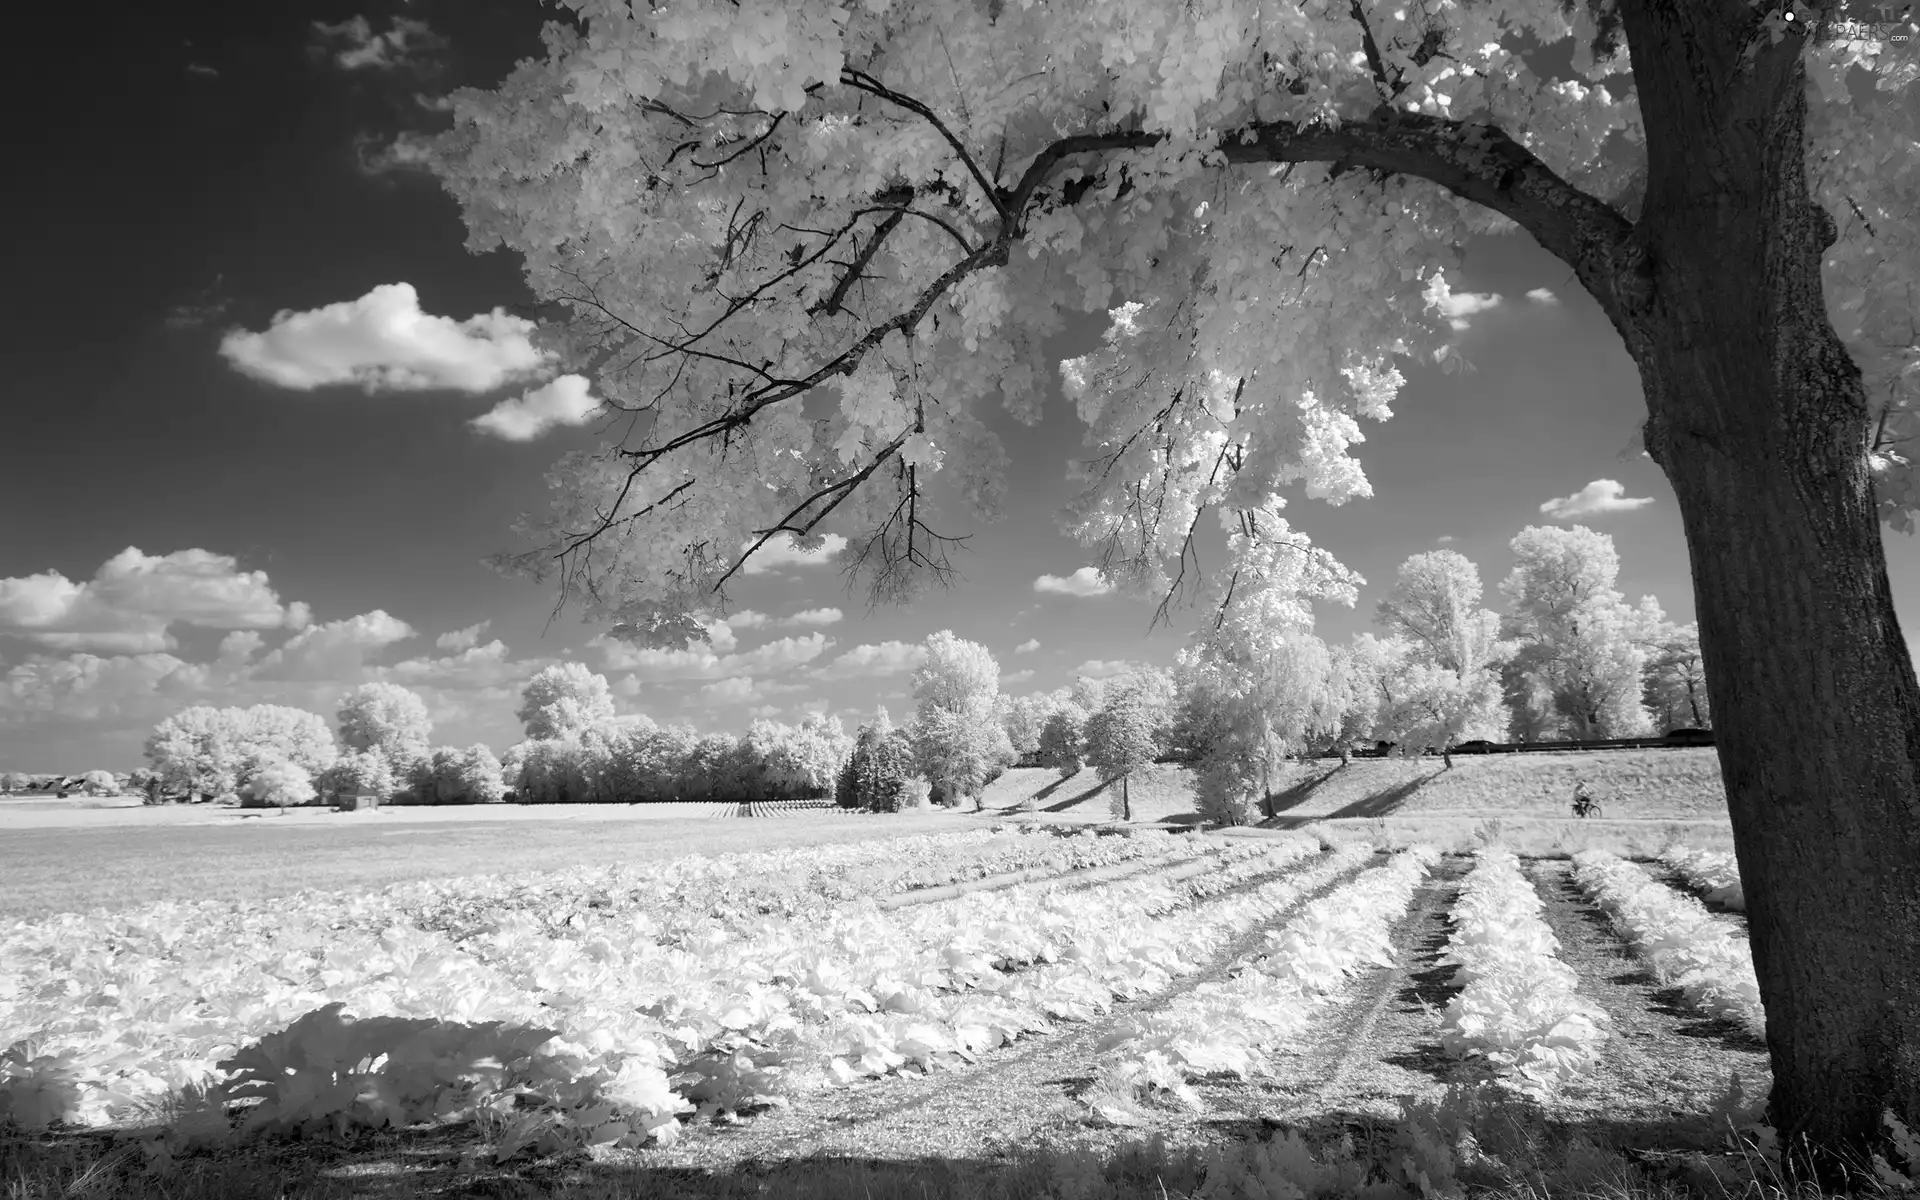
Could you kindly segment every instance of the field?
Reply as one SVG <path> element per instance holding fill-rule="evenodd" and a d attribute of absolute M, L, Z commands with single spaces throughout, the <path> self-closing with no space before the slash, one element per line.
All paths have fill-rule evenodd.
<path fill-rule="evenodd" d="M 1528 784 L 1509 763 L 1466 760 L 1450 780 L 1388 761 L 1302 777 L 1286 812 L 1263 829 L 1098 836 L 1085 828 L 1106 802 L 1070 780 L 1053 790 L 1057 813 L 1015 819 L 1003 810 L 1059 781 L 1011 774 L 985 796 L 988 812 L 869 817 L 822 813 L 754 820 L 637 819 L 623 812 L 409 810 L 214 821 L 124 813 L 118 827 L 8 829 L 0 844 L 0 920 L 166 899 L 211 899 L 181 931 L 158 932 L 186 911 L 13 927 L 19 962 L 48 964 L 28 993 L 74 979 L 58 999 L 0 995 L 0 1042 L 16 1038 L 28 1006 L 71 1044 L 67 1079 L 113 1064 L 159 1088 L 130 1063 L 230 1052 L 217 1024 L 269 1033 L 336 996 L 355 1012 L 544 1024 L 571 1039 L 611 1031 L 591 1070 L 512 1059 L 547 1082 L 446 1126 L 367 1127 L 453 1103 L 389 1058 L 340 1065 L 344 1100 L 295 1104 L 265 1075 L 282 1113 L 358 1112 L 345 1132 L 204 1149 L 129 1117 L 113 1132 L 65 1126 L 0 1140 L 9 1200 L 84 1194 L 199 1197 L 610 1196 L 1267 1196 L 1420 1193 L 1406 1163 L 1425 1171 L 1433 1194 L 1677 1194 L 1741 1177 L 1723 1148 L 1735 1074 L 1750 1100 L 1767 1088 L 1767 1058 L 1752 1021 L 1742 915 L 1650 855 L 1673 846 L 1725 846 L 1693 768 L 1674 751 L 1587 777 L 1632 791 L 1622 820 L 1563 821 L 1553 783 Z M 1499 952 L 1529 964 L 1497 994 L 1454 967 L 1532 920 L 1552 936 Z M 1177 767 L 1134 786 L 1136 821 L 1179 817 Z M 1646 932 L 1675 906 L 1705 906 L 1694 950 Z M 1519 830 L 1558 840 L 1503 870 L 1481 845 Z M 691 852 L 778 850 L 712 876 L 673 860 Z M 1347 811 L 1410 780 L 1421 776 L 1386 813 Z M 619 1074 L 612 1108 L 577 1089 Z M 1449 1151 L 1459 1128 L 1474 1130 L 1484 1159 Z M 422 882 L 512 871 L 521 884 Z M 1631 865 L 1583 852 L 1592 844 L 1648 860 Z M 689 1101 L 677 1111 L 658 1089 L 670 1076 Z M 1676 776 L 1672 805 L 1657 802 L 1659 771 Z M 669 1074 L 633 1074 L 650 1053 Z"/>

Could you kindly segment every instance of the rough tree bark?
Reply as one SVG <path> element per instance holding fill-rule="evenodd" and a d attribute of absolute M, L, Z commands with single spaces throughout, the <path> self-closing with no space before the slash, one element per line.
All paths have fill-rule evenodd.
<path fill-rule="evenodd" d="M 1744 4 L 1675 0 L 1621 0 L 1649 149 L 1648 193 L 1635 238 L 1646 250 L 1645 289 L 1610 312 L 1640 370 L 1649 411 L 1645 444 L 1676 490 L 1690 553 L 1703 658 L 1716 706 L 1716 744 L 1727 792 L 1775 1078 L 1770 1112 L 1783 1137 L 1837 1150 L 1874 1141 L 1884 1108 L 1920 1121 L 1920 686 L 1894 614 L 1868 460 L 1869 412 L 1860 374 L 1826 316 L 1821 261 L 1836 232 L 1832 218 L 1810 201 L 1804 161 L 1805 73 L 1799 56 L 1762 52 L 1754 69 L 1740 70 L 1738 29 L 1752 25 Z"/>

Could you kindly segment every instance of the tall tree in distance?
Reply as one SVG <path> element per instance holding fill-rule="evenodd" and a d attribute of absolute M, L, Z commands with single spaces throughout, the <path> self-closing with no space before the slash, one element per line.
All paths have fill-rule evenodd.
<path fill-rule="evenodd" d="M 1396 690 L 1401 694 L 1387 721 L 1402 754 L 1418 754 L 1432 747 L 1446 753 L 1454 742 L 1473 739 L 1504 740 L 1510 723 L 1498 667 L 1515 653 L 1516 643 L 1500 640 L 1500 614 L 1478 607 L 1483 590 L 1476 565 L 1458 552 L 1443 550 L 1414 555 L 1401 564 L 1395 586 L 1377 607 L 1376 621 L 1407 645 Z"/>
<path fill-rule="evenodd" d="M 1712 729 L 1713 719 L 1697 624 L 1690 623 L 1665 629 L 1647 665 L 1645 692 L 1647 706 L 1653 711 L 1661 733 L 1677 728 Z"/>
<path fill-rule="evenodd" d="M 502 564 L 551 577 L 595 619 L 664 645 L 687 636 L 760 546 L 843 533 L 852 581 L 885 602 L 949 574 L 957 526 L 946 495 L 983 520 L 999 513 L 1007 456 L 982 416 L 994 401 L 1034 422 L 1063 310 L 1110 311 L 1110 341 L 1066 378 L 1092 451 L 1066 525 L 1120 589 L 1204 605 L 1202 621 L 1288 586 L 1278 564 L 1311 549 L 1283 516 L 1286 489 L 1339 503 L 1370 492 L 1349 448 L 1398 394 L 1397 357 L 1453 363 L 1446 276 L 1473 235 L 1517 227 L 1562 261 L 1618 333 L 1646 392 L 1645 450 L 1671 481 L 1687 538 L 1706 673 L 1716 683 L 1721 757 L 1770 1033 L 1774 1110 L 1784 1134 L 1836 1150 L 1880 1142 L 1882 1109 L 1920 1116 L 1920 685 L 1894 614 L 1878 524 L 1910 529 L 1920 493 L 1910 448 L 1920 426 L 1910 301 L 1920 242 L 1915 71 L 1899 46 L 1829 36 L 1848 0 L 1725 0 L 1306 6 L 948 0 L 631 3 L 567 0 L 573 14 L 494 91 L 461 90 L 431 164 L 462 207 L 473 250 L 519 252 L 535 296 L 573 314 L 541 342 L 563 369 L 592 373 L 613 440 L 554 471 L 554 508 Z M 1210 575 L 1195 560 L 1196 530 L 1212 509 L 1241 537 Z"/>
<path fill-rule="evenodd" d="M 417 693 L 388 682 L 369 682 L 352 689 L 342 699 L 337 714 L 341 742 L 349 751 L 376 753 L 386 762 L 392 780 L 396 783 L 409 780 L 418 764 L 429 756 L 433 724 L 425 703 Z"/>
<path fill-rule="evenodd" d="M 982 806 L 980 791 L 992 770 L 1011 761 L 1013 750 L 999 713 L 999 666 L 986 646 L 956 637 L 949 629 L 932 634 L 925 642 L 926 658 L 911 676 L 917 709 L 914 734 L 923 770 L 948 806 L 956 805 L 969 794 L 975 798 L 976 810 Z"/>
<path fill-rule="evenodd" d="M 1642 679 L 1648 623 L 1658 620 L 1658 608 L 1632 610 L 1614 586 L 1620 564 L 1611 537 L 1584 527 L 1531 526 L 1520 531 L 1509 543 L 1517 561 L 1500 589 L 1510 605 L 1506 631 L 1523 645 L 1524 668 L 1552 698 L 1569 737 L 1580 740 L 1633 737 L 1649 732 L 1652 724 L 1642 704 Z"/>
<path fill-rule="evenodd" d="M 1088 718 L 1085 728 L 1085 760 L 1095 768 L 1104 784 L 1119 784 L 1109 792 L 1110 813 L 1118 820 L 1131 821 L 1130 784 L 1133 776 L 1155 759 L 1157 730 L 1165 721 L 1165 708 L 1150 679 L 1124 678 L 1107 687 L 1104 706 Z"/>
<path fill-rule="evenodd" d="M 577 661 L 548 666 L 534 675 L 523 688 L 521 705 L 514 714 L 522 723 L 529 739 L 576 737 L 597 723 L 614 720 L 616 712 L 609 684 L 604 677 Z"/>

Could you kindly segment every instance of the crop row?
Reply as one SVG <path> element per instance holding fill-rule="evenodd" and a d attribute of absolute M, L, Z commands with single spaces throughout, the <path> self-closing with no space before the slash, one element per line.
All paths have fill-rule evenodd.
<path fill-rule="evenodd" d="M 1745 911 L 1744 891 L 1735 855 L 1728 852 L 1679 848 L 1662 855 L 1659 861 L 1675 871 L 1710 903 L 1716 903 L 1737 911 Z"/>
<path fill-rule="evenodd" d="M 557 939 L 520 923 L 456 946 L 443 935 L 398 922 L 375 934 L 350 921 L 335 929 L 256 909 L 213 929 L 146 926 L 144 944 L 69 946 L 61 957 L 42 941 L 17 987 L 0 996 L 0 1028 L 10 1042 L 29 1033 L 0 1066 L 0 1094 L 22 1124 L 58 1119 L 97 1124 L 136 1115 L 160 1096 L 231 1070 L 236 1093 L 262 1098 L 253 1120 L 276 1124 L 430 1114 L 443 1120 L 471 1114 L 480 1102 L 532 1104 L 550 1124 L 603 1093 L 627 1110 L 624 1137 L 666 1132 L 691 1099 L 712 1104 L 751 1102 L 776 1074 L 792 1085 L 826 1081 L 835 1058 L 866 1071 L 903 1051 L 930 1054 L 924 1013 L 936 989 L 970 988 L 996 966 L 988 952 L 1014 959 L 1127 961 L 1117 944 L 1142 918 L 1205 892 L 1207 884 L 1189 880 L 1185 895 L 1144 880 L 1072 893 L 1047 888 L 983 895 L 898 915 L 860 912 L 792 922 L 763 918 L 759 935 L 744 939 L 718 924 L 686 946 L 661 945 L 615 915 L 586 907 Z M 954 1016 L 939 1046 L 1001 1040 L 1046 1024 L 1043 1015 L 1004 1008 Z M 1317 848 L 1300 839 L 1235 848 L 1221 860 L 1228 874 L 1274 869 Z M 1056 979 L 1041 1009 L 1064 1013 L 1093 992 Z M 496 1043 L 509 1027 L 543 1034 L 511 1056 Z M 238 1044 L 258 1039 L 248 1058 L 227 1058 Z"/>
<path fill-rule="evenodd" d="M 1608 1016 L 1598 1005 L 1577 995 L 1577 974 L 1558 958 L 1559 942 L 1541 916 L 1542 900 L 1510 849 L 1492 847 L 1481 851 L 1449 916 L 1452 927 L 1447 953 L 1439 962 L 1456 966 L 1453 981 L 1463 986 L 1442 1015 L 1442 1048 L 1452 1055 L 1484 1057 L 1524 1092 L 1541 1096 L 1596 1065 Z"/>
<path fill-rule="evenodd" d="M 1266 938 L 1267 950 L 1224 981 L 1202 984 L 1170 1004 L 1120 1023 L 1099 1045 L 1111 1057 L 1094 1091 L 1122 1102 L 1105 1114 L 1124 1123 L 1133 1115 L 1127 1105 L 1142 1093 L 1163 1092 L 1193 1108 L 1201 1105 L 1190 1079 L 1222 1071 L 1244 1077 L 1266 1066 L 1265 1050 L 1277 1041 L 1303 1032 L 1313 1007 L 1333 997 L 1348 977 L 1370 963 L 1392 966 L 1388 931 L 1440 855 L 1429 846 L 1414 846 L 1303 908 L 1299 914 Z M 1312 871 L 1265 886 L 1222 915 L 1211 931 L 1219 941 L 1275 918 L 1312 893 L 1373 856 L 1373 847 L 1361 843 L 1338 851 Z"/>
<path fill-rule="evenodd" d="M 1589 850 L 1574 855 L 1574 882 L 1608 914 L 1661 983 L 1679 986 L 1687 1004 L 1701 1011 L 1741 1023 L 1756 1036 L 1764 1036 L 1764 1019 L 1748 939 L 1714 915 L 1698 900 L 1651 879 L 1643 869 L 1606 852 Z"/>

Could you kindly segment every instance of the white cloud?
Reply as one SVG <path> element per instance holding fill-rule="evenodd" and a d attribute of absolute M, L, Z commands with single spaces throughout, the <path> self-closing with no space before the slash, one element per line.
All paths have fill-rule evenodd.
<path fill-rule="evenodd" d="M 723 679 L 700 687 L 698 693 L 704 702 L 713 705 L 727 705 L 763 701 L 773 696 L 806 690 L 802 685 L 782 683 L 742 676 Z"/>
<path fill-rule="evenodd" d="M 176 647 L 168 628 L 177 622 L 212 629 L 302 628 L 311 617 L 305 603 L 282 604 L 263 571 L 241 572 L 235 558 L 195 548 L 152 557 L 132 546 L 103 563 L 91 581 L 73 583 L 57 571 L 0 580 L 0 631 L 55 649 L 147 654 Z"/>
<path fill-rule="evenodd" d="M 821 545 L 816 550 L 806 551 L 797 549 L 791 534 L 782 533 L 770 539 L 748 559 L 742 571 L 746 575 L 759 575 L 785 567 L 809 566 L 825 564 L 846 547 L 845 537 L 835 534 L 826 534 Z M 751 541 L 742 544 L 740 551 L 744 552 L 752 545 Z"/>
<path fill-rule="evenodd" d="M 779 716 L 784 711 L 780 705 L 769 704 L 754 707 L 748 710 L 748 717 L 756 719 L 771 719 Z"/>
<path fill-rule="evenodd" d="M 1623 485 L 1611 479 L 1596 479 L 1572 495 L 1551 500 L 1541 505 L 1539 511 L 1553 520 L 1568 520 L 1610 513 L 1632 511 L 1654 503 L 1652 498 L 1625 498 Z"/>
<path fill-rule="evenodd" d="M 1495 293 L 1450 292 L 1437 297 L 1430 297 L 1430 303 L 1449 319 L 1450 326 L 1457 332 L 1471 327 L 1469 317 L 1498 307 L 1502 302 L 1502 297 Z"/>
<path fill-rule="evenodd" d="M 588 379 L 576 374 L 564 374 L 541 386 L 525 392 L 521 397 L 502 401 L 469 423 L 476 429 L 507 441 L 528 442 L 557 426 L 579 426 L 588 422 L 601 406 L 601 401 L 590 394 Z"/>
<path fill-rule="evenodd" d="M 727 624 L 732 628 L 738 630 L 759 628 L 768 625 L 773 620 L 766 614 L 749 609 L 734 614 L 727 619 Z"/>
<path fill-rule="evenodd" d="M 841 621 L 844 615 L 838 607 L 823 607 L 797 612 L 781 620 L 780 624 L 787 627 L 812 627 L 832 625 Z"/>
<path fill-rule="evenodd" d="M 164 652 L 103 657 L 81 652 L 60 659 L 38 655 L 10 668 L 0 682 L 0 715 L 14 719 L 54 716 L 69 721 L 97 722 L 121 716 L 165 690 L 177 694 L 187 693 L 206 679 L 208 671 Z"/>
<path fill-rule="evenodd" d="M 340 46 L 331 56 L 335 65 L 344 70 L 390 70 L 410 65 L 423 55 L 445 45 L 445 41 L 431 31 L 426 22 L 402 17 L 394 17 L 387 32 L 376 35 L 366 17 L 357 15 L 336 25 L 312 21 L 314 49 L 324 56 L 327 46 Z"/>
<path fill-rule="evenodd" d="M 426 172 L 430 170 L 432 159 L 428 138 L 403 129 L 389 141 L 373 133 L 356 134 L 353 141 L 358 167 L 363 175 L 378 177 L 404 171 Z"/>
<path fill-rule="evenodd" d="M 716 619 L 707 619 L 703 625 L 708 646 L 716 653 L 725 653 L 733 650 L 737 647 L 738 641 L 730 622 Z"/>
<path fill-rule="evenodd" d="M 1032 638 L 1014 647 L 1014 654 L 1024 654 L 1034 652 L 1039 648 L 1041 644 L 1037 638 Z"/>
<path fill-rule="evenodd" d="M 602 637 L 589 644 L 600 646 L 609 669 L 633 672 L 638 679 L 653 682 L 676 680 L 717 679 L 730 676 L 777 674 L 808 663 L 823 654 L 831 643 L 821 633 L 783 638 L 743 653 L 717 654 L 710 648 L 696 645 L 683 649 L 660 649 L 636 646 L 618 640 Z"/>
<path fill-rule="evenodd" d="M 414 636 L 414 630 L 404 621 L 377 609 L 354 617 L 308 627 L 265 656 L 260 662 L 259 673 L 266 678 L 296 680 L 336 680 L 356 676 L 365 665 L 366 658 L 391 644 Z"/>
<path fill-rule="evenodd" d="M 219 352 L 241 373 L 288 389 L 309 390 L 322 386 L 354 384 L 367 391 L 453 389 L 477 394 L 549 371 L 551 356 L 531 344 L 534 322 L 509 315 L 501 308 L 460 321 L 422 313 L 415 288 L 406 282 L 376 286 L 361 298 L 302 312 L 281 310 L 262 334 L 236 330 L 223 338 Z"/>
<path fill-rule="evenodd" d="M 476 646 L 481 635 L 486 632 L 490 625 L 490 620 L 483 620 L 473 625 L 439 635 L 435 641 L 436 648 L 449 651 L 465 650 Z"/>
<path fill-rule="evenodd" d="M 1024 669 L 1001 676 L 1001 684 L 1007 685 L 1027 682 L 1035 676 L 1035 671 L 1030 669 Z"/>
<path fill-rule="evenodd" d="M 1107 678 L 1123 675 L 1138 668 L 1141 664 L 1128 660 L 1086 660 L 1070 673 L 1071 677 Z"/>
<path fill-rule="evenodd" d="M 1546 305 L 1553 305 L 1559 302 L 1557 296 L 1549 289 L 1543 287 L 1530 290 L 1525 294 L 1527 299 L 1537 304 Z"/>
<path fill-rule="evenodd" d="M 1436 543 L 1442 545 L 1451 544 L 1455 539 L 1453 535 L 1443 535 L 1435 539 Z"/>
<path fill-rule="evenodd" d="M 840 680 L 894 675 L 913 670 L 924 661 L 926 652 L 922 645 L 897 641 L 889 641 L 876 644 L 861 644 L 842 654 L 832 662 L 812 672 L 813 677 L 822 680 Z"/>
<path fill-rule="evenodd" d="M 444 688 L 471 689 L 521 685 L 537 671 L 542 664 L 510 660 L 507 645 L 496 639 L 483 646 L 470 646 L 451 656 L 407 659 L 378 672 L 405 687 L 430 686 Z"/>
<path fill-rule="evenodd" d="M 1032 589 L 1038 593 L 1048 593 L 1088 597 L 1104 594 L 1112 590 L 1111 585 L 1102 578 L 1097 568 L 1086 565 L 1065 578 L 1044 573 L 1035 579 Z"/>

